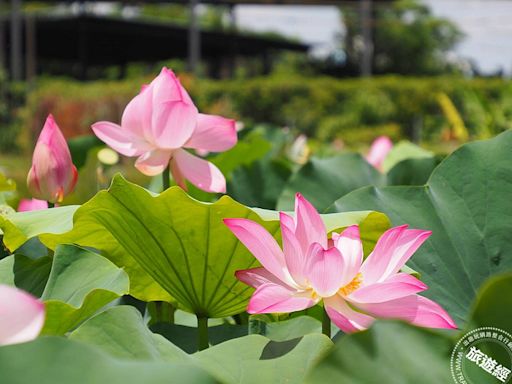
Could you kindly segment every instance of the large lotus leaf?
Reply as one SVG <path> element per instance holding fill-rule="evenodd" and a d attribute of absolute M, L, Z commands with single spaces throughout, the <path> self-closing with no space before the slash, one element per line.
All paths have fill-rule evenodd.
<path fill-rule="evenodd" d="M 406 159 L 396 164 L 387 174 L 387 185 L 424 185 L 428 180 L 433 171 L 438 164 L 436 157 L 426 157 L 424 158 L 416 158 Z"/>
<path fill-rule="evenodd" d="M 229 340 L 253 334 L 265 336 L 268 339 L 275 341 L 285 341 L 301 337 L 308 334 L 315 333 L 321 333 L 321 322 L 309 316 L 299 316 L 290 320 L 280 321 L 272 321 L 261 315 L 251 316 L 249 324 L 241 325 L 224 324 L 209 327 L 208 332 L 209 345 L 214 346 Z M 163 336 L 168 340 L 179 347 L 184 351 L 191 353 L 197 352 L 198 348 L 197 338 L 198 340 L 197 328 L 188 326 L 165 323 L 158 323 L 151 326 L 151 330 Z"/>
<path fill-rule="evenodd" d="M 72 221 L 73 215 L 79 206 L 72 205 L 44 210 L 23 212 L 17 212 L 4 216 L 0 216 L 0 228 L 4 233 L 3 241 L 6 247 L 12 252 L 17 249 L 29 239 L 44 233 L 60 234 L 69 231 L 72 227 Z"/>
<path fill-rule="evenodd" d="M 256 335 L 251 335 L 229 341 L 195 354 L 194 358 L 198 361 L 200 366 L 216 377 L 220 382 L 228 384 L 233 383 L 298 383 L 302 382 L 306 373 L 332 346 L 332 342 L 324 334 L 311 334 L 300 338 L 280 342 L 272 341 L 262 336 Z"/>
<path fill-rule="evenodd" d="M 71 245 L 59 245 L 56 250 L 49 279 L 41 298 L 45 303 L 47 313 L 43 333 L 48 334 L 62 334 L 75 327 L 111 301 L 128 292 L 129 288 L 129 282 L 127 274 L 104 257 L 85 249 Z"/>
<path fill-rule="evenodd" d="M 250 292 L 249 288 L 235 279 L 234 271 L 255 266 L 256 260 L 223 223 L 223 217 L 247 217 L 260 222 L 272 233 L 277 233 L 278 223 L 265 223 L 252 211 L 226 196 L 214 204 L 202 203 L 191 198 L 178 187 L 173 187 L 155 197 L 139 186 L 127 182 L 120 176 L 115 176 L 110 190 L 101 192 L 90 201 L 82 206 L 75 216 L 75 225 L 73 231 L 61 237 L 44 237 L 42 242 L 69 241 L 93 247 L 102 251 L 118 265 L 122 265 L 130 275 L 131 284 L 138 283 L 139 277 L 150 276 L 188 311 L 207 317 L 224 317 L 244 311 Z M 107 252 L 114 244 L 121 248 L 117 253 Z"/>
<path fill-rule="evenodd" d="M 259 159 L 263 158 L 271 149 L 272 145 L 263 135 L 260 131 L 252 131 L 236 144 L 237 145 L 228 151 L 220 153 L 208 159 L 217 166 L 221 170 L 223 174 L 228 175 L 228 180 L 232 171 L 241 166 L 248 165 Z"/>
<path fill-rule="evenodd" d="M 423 384 L 452 382 L 450 371 L 450 357 L 456 342 L 468 331 L 475 328 L 487 326 L 499 328 L 509 332 L 512 331 L 512 274 L 508 273 L 489 278 L 479 290 L 478 296 L 474 303 L 469 327 L 453 338 L 453 333 L 413 327 L 404 323 L 387 321 L 375 323 L 369 330 L 341 337 L 333 348 L 308 376 L 307 383 L 343 382 L 356 384 L 377 383 L 414 383 Z M 467 360 L 468 364 L 464 368 L 473 383 L 499 383 L 486 372 Z M 506 362 L 511 358 L 501 345 L 486 342 L 486 352 L 496 360 Z"/>
<path fill-rule="evenodd" d="M 225 176 L 228 181 L 231 180 L 233 172 L 241 167 L 248 166 L 254 162 L 266 156 L 272 147 L 272 145 L 263 135 L 259 130 L 253 130 L 247 134 L 244 138 L 239 140 L 235 147 L 227 151 L 208 157 L 209 161 L 216 165 Z M 190 184 L 188 186 L 188 194 L 194 198 L 201 201 L 215 201 L 218 195 L 201 190 Z"/>
<path fill-rule="evenodd" d="M 506 273 L 490 277 L 479 291 L 473 306 L 469 323 L 465 330 L 466 332 L 477 328 L 486 327 L 498 328 L 512 334 L 512 273 Z M 472 362 L 464 358 L 461 369 L 476 383 L 499 383 L 498 379 L 494 381 L 490 375 Z M 484 352 L 495 360 L 504 365 L 512 361 L 510 354 L 501 344 L 493 343 L 484 343 L 477 346 Z"/>
<path fill-rule="evenodd" d="M 227 193 L 239 202 L 247 206 L 271 209 L 275 208 L 279 197 L 291 173 L 290 167 L 284 161 L 272 161 L 268 159 L 263 159 L 246 166 L 235 169 L 227 186 Z"/>
<path fill-rule="evenodd" d="M 301 316 L 287 320 L 274 322 L 268 320 L 267 315 L 254 315 L 250 317 L 249 330 L 251 334 L 258 334 L 275 341 L 284 341 L 297 338 L 309 334 L 322 332 L 322 325 L 320 321 L 310 316 Z"/>
<path fill-rule="evenodd" d="M 9 346 L 0 347 L 0 362 L 1 382 L 8 384 L 24 384 L 28 383 L 47 384 L 104 384 L 160 384 L 164 383 L 197 384 L 217 383 L 217 381 L 199 367 L 190 363 L 176 363 L 149 361 L 134 361 L 116 358 L 94 347 L 78 342 L 59 337 L 44 337 L 32 342 Z"/>
<path fill-rule="evenodd" d="M 132 306 L 116 306 L 103 311 L 85 322 L 70 334 L 70 339 L 93 345 L 114 356 L 121 358 L 127 358 L 139 360 L 163 360 L 173 362 L 188 360 L 188 355 L 163 337 L 150 331 L 147 327 L 140 313 Z"/>
<path fill-rule="evenodd" d="M 443 383 L 451 383 L 449 364 L 453 343 L 451 339 L 439 333 L 396 322 L 378 322 L 366 331 L 342 337 L 328 354 L 310 373 L 305 382 L 311 384 L 336 383 L 367 384 L 372 383 L 415 383 L 420 384 Z"/>
<path fill-rule="evenodd" d="M 351 153 L 334 157 L 324 158 L 312 158 L 289 179 L 277 203 L 277 209 L 282 210 L 293 210 L 294 204 L 295 193 L 300 192 L 320 211 L 324 210 L 332 204 L 338 198 L 358 188 L 369 185 L 381 185 L 385 178 L 373 167 L 368 163 L 359 154 Z"/>
<path fill-rule="evenodd" d="M 52 261 L 51 257 L 43 257 L 34 260 L 22 255 L 10 255 L 0 261 L 0 284 L 15 286 L 28 292 L 38 297 L 41 296 L 47 283 L 51 269 Z"/>
<path fill-rule="evenodd" d="M 103 225 L 101 220 L 97 220 L 95 216 L 90 214 L 98 210 L 105 209 L 104 201 L 109 199 L 107 192 L 101 192 L 94 198 L 85 204 L 78 210 L 73 218 L 72 230 L 61 235 L 41 234 L 41 239 L 45 245 L 52 249 L 56 248 L 58 244 L 69 243 L 73 243 L 88 247 L 92 247 L 101 252 L 101 254 L 118 266 L 123 268 L 130 278 L 130 294 L 139 299 L 145 301 L 172 301 L 172 297 L 153 279 L 125 249 Z"/>
<path fill-rule="evenodd" d="M 512 132 L 506 132 L 493 139 L 466 144 L 443 161 L 432 174 L 427 185 L 419 187 L 387 187 L 379 188 L 369 187 L 354 192 L 338 200 L 330 210 L 339 212 L 361 209 L 372 209 L 386 213 L 395 225 L 407 223 L 413 227 L 433 230 L 433 235 L 416 253 L 409 264 L 422 275 L 422 279 L 431 287 L 424 294 L 434 299 L 446 308 L 461 327 L 477 289 L 485 279 L 496 273 L 510 270 L 512 266 L 512 243 L 510 239 L 512 224 L 510 217 L 512 210 L 512 161 L 510 155 L 512 151 Z"/>
<path fill-rule="evenodd" d="M 150 326 L 150 330 L 162 336 L 173 344 L 177 346 L 184 351 L 188 353 L 193 353 L 198 351 L 198 328 L 194 326 L 188 326 L 166 323 L 157 323 Z M 209 345 L 212 346 L 222 343 L 226 341 L 248 335 L 248 325 L 242 325 L 222 324 L 224 325 L 209 326 L 208 331 L 208 337 Z"/>
<path fill-rule="evenodd" d="M 475 328 L 488 326 L 492 327 L 496 327 L 506 331 L 512 333 L 512 273 L 506 273 L 491 277 L 483 286 L 479 291 L 478 295 L 473 305 L 469 328 Z"/>

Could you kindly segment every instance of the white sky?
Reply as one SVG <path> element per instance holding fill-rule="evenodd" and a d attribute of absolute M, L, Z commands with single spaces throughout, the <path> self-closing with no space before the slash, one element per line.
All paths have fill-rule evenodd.
<path fill-rule="evenodd" d="M 483 71 L 491 71 L 501 68 L 505 69 L 509 74 L 512 70 L 512 0 L 424 0 L 432 9 L 435 14 L 448 18 L 457 23 L 466 35 L 464 42 L 457 47 L 456 53 L 461 56 L 474 59 Z M 327 49 L 336 43 L 336 35 L 342 31 L 339 12 L 336 7 L 298 6 L 237 6 L 236 13 L 238 25 L 244 28 L 260 31 L 277 31 L 287 35 L 299 38 L 303 41 L 314 45 L 319 49 Z"/>

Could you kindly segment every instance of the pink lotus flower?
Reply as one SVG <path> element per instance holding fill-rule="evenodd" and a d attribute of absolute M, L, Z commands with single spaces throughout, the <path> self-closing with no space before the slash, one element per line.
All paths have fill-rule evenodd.
<path fill-rule="evenodd" d="M 237 141 L 235 121 L 218 116 L 201 114 L 173 72 L 164 67 L 160 74 L 127 105 L 122 117 L 121 126 L 105 121 L 95 123 L 92 128 L 97 137 L 121 154 L 132 157 L 137 156 L 136 168 L 145 175 L 152 176 L 162 173 L 169 164 L 176 183 L 186 190 L 185 178 L 199 188 L 209 192 L 225 192 L 226 186 L 225 179 L 220 170 L 211 163 L 193 155 L 183 148 L 189 148 L 205 152 L 221 152 L 233 147 Z"/>
<path fill-rule="evenodd" d="M 18 212 L 32 211 L 48 209 L 48 202 L 44 200 L 32 199 L 21 199 L 18 206 Z"/>
<path fill-rule="evenodd" d="M 39 334 L 44 324 L 45 316 L 45 309 L 43 303 L 31 295 L 23 291 L 13 287 L 5 285 L 0 285 L 0 345 L 6 345 L 26 342 L 35 339 Z"/>
<path fill-rule="evenodd" d="M 28 174 L 27 181 L 28 187 L 33 197 L 53 203 L 57 202 L 61 202 L 65 195 L 69 194 L 74 188 L 77 181 L 77 171 L 72 162 L 71 156 L 65 139 L 51 114 L 50 114 L 47 119 L 38 139 L 33 155 L 32 166 Z"/>
<path fill-rule="evenodd" d="M 250 314 L 299 311 L 313 306 L 322 300 L 328 316 L 343 332 L 352 332 L 365 329 L 377 318 L 390 318 L 401 319 L 419 326 L 442 328 L 457 328 L 448 314 L 437 303 L 416 294 L 427 289 L 425 284 L 409 274 L 399 272 L 405 263 L 430 235 L 430 231 L 407 229 L 406 225 L 393 228 L 385 232 L 378 241 L 372 253 L 363 262 L 363 250 L 357 225 L 349 227 L 340 234 L 333 233 L 332 240 L 328 239 L 323 221 L 313 206 L 302 195 L 296 194 L 295 219 L 284 213 L 280 213 L 283 250 L 276 241 L 262 226 L 248 219 L 224 219 L 225 224 L 261 263 L 262 267 L 237 271 L 235 277 L 256 289 L 247 307 Z"/>
<path fill-rule="evenodd" d="M 369 152 L 365 159 L 378 170 L 382 171 L 383 163 L 393 146 L 393 144 L 389 137 L 385 136 L 381 136 L 374 140 L 372 144 Z"/>

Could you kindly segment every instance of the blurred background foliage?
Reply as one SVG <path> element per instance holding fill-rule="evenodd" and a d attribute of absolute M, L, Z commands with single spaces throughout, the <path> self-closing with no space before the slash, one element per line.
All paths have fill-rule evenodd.
<path fill-rule="evenodd" d="M 327 142 L 339 139 L 351 147 L 367 143 L 378 135 L 386 134 L 395 139 L 407 137 L 415 141 L 433 142 L 454 137 L 449 131 L 465 127 L 471 138 L 485 138 L 510 128 L 512 112 L 512 86 L 508 81 L 500 79 L 467 79 L 460 77 L 413 77 L 385 76 L 368 79 L 338 79 L 275 74 L 267 77 L 226 80 L 198 79 L 185 75 L 181 77 L 201 111 L 233 117 L 245 124 L 265 123 L 280 127 L 285 126 L 297 132 Z M 127 103 L 138 91 L 141 84 L 151 79 L 137 76 L 126 80 L 103 80 L 85 83 L 67 79 L 48 78 L 39 80 L 36 88 L 27 94 L 26 106 L 18 107 L 10 130 L 1 129 L 3 149 L 31 148 L 31 140 L 40 129 L 41 123 L 49 112 L 53 113 L 67 137 L 91 134 L 90 125 L 99 120 L 119 121 L 123 110 Z M 16 136 L 16 127 L 31 128 L 22 130 Z"/>
<path fill-rule="evenodd" d="M 236 182 L 231 182 L 231 193 L 239 199 L 269 207 L 275 206 L 286 181 L 299 166 L 285 156 L 297 136 L 304 134 L 308 140 L 308 151 L 317 157 L 336 156 L 348 151 L 366 152 L 372 140 L 381 135 L 389 136 L 395 142 L 405 139 L 425 147 L 441 159 L 460 144 L 469 140 L 488 138 L 510 128 L 512 119 L 512 84 L 508 79 L 489 74 L 483 78 L 474 63 L 450 55 L 456 45 L 464 39 L 464 33 L 451 21 L 433 14 L 427 5 L 418 0 L 397 0 L 375 8 L 372 12 L 373 58 L 371 62 L 372 77 L 359 77 L 363 49 L 361 17 L 353 5 L 339 7 L 345 31 L 338 39 L 338 47 L 329 55 L 322 57 L 300 53 L 281 52 L 272 56 L 272 71 L 262 77 L 259 59 L 239 58 L 230 78 L 207 78 L 203 62 L 194 76 L 186 71 L 186 62 L 180 58 L 154 63 L 130 63 L 125 67 L 89 68 L 95 80 L 83 81 L 43 73 L 28 81 L 13 82 L 0 72 L 0 170 L 16 181 L 20 195 L 25 195 L 25 178 L 35 140 L 47 115 L 52 112 L 71 145 L 74 159 L 91 189 L 77 192 L 70 202 L 79 203 L 88 198 L 99 188 L 108 185 L 108 177 L 96 174 L 97 154 L 101 143 L 92 136 L 91 124 L 100 120 L 119 122 L 126 103 L 165 65 L 175 70 L 202 112 L 236 118 L 245 128 L 240 134 L 242 147 L 218 162 L 228 164 L 235 156 L 244 156 L 248 147 L 260 145 L 260 155 L 242 164 L 234 162 L 225 169 L 235 181 L 247 180 L 246 190 L 236 189 Z M 135 7 L 112 4 L 108 15 L 121 17 L 128 12 L 138 19 L 163 21 L 186 26 L 190 15 L 188 6 L 175 4 L 151 4 Z M 250 33 L 241 25 L 230 23 L 229 7 L 203 6 L 199 21 L 202 29 Z M 72 13 L 72 5 L 55 8 L 45 3 L 27 3 L 22 10 L 30 14 Z M 424 161 L 418 177 L 394 170 L 387 180 L 424 182 L 435 160 Z M 121 170 L 133 182 L 150 182 L 131 169 L 132 159 L 121 159 L 121 164 L 108 169 Z M 270 32 L 257 34 L 278 39 L 292 39 Z M 84 11 L 94 13 L 94 5 L 87 3 Z M 256 141 L 254 134 L 262 136 Z"/>

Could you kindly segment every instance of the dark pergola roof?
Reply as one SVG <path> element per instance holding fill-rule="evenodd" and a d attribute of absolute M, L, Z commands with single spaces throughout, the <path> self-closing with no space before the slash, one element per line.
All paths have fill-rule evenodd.
<path fill-rule="evenodd" d="M 185 58 L 187 54 L 187 27 L 172 25 L 160 22 L 154 22 L 87 15 L 55 18 L 36 18 L 37 53 L 38 57 L 44 59 L 75 60 L 84 54 L 83 49 L 88 50 L 88 64 L 99 65 L 110 65 L 120 63 L 139 61 L 155 61 L 173 58 Z M 302 52 L 308 52 L 309 45 L 255 36 L 248 36 L 228 32 L 212 31 L 201 31 L 201 55 L 205 58 L 236 54 L 244 56 L 259 55 L 268 50 L 288 50 Z"/>
<path fill-rule="evenodd" d="M 56 62 L 88 66 L 100 66 L 123 65 L 130 62 L 153 62 L 176 58 L 186 58 L 188 52 L 187 39 L 188 29 L 184 26 L 178 26 L 160 22 L 85 15 L 57 17 L 40 16 L 33 19 L 35 46 L 35 59 L 39 67 L 49 62 Z M 201 55 L 204 60 L 220 60 L 227 57 L 254 56 L 261 57 L 277 50 L 284 50 L 300 52 L 308 52 L 309 45 L 264 37 L 239 34 L 234 32 L 210 31 L 201 31 Z M 4 32 L 9 36 L 9 23 L 6 23 Z"/>

